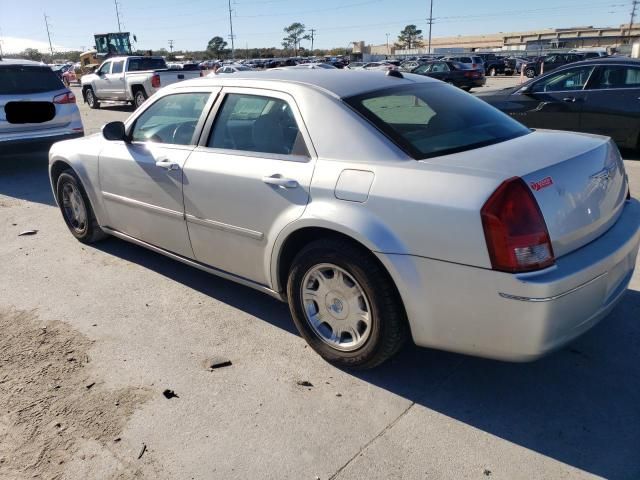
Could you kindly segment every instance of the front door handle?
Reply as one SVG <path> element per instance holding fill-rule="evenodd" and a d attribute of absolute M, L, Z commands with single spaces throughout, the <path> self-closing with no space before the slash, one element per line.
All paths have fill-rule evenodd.
<path fill-rule="evenodd" d="M 564 97 L 562 100 L 565 102 L 570 103 L 574 103 L 579 101 L 579 99 L 575 97 Z"/>
<path fill-rule="evenodd" d="M 262 178 L 262 181 L 267 184 L 285 188 L 288 189 L 292 189 L 296 188 L 300 185 L 295 179 L 284 178 L 278 174 Z"/>
<path fill-rule="evenodd" d="M 164 169 L 168 171 L 172 171 L 179 170 L 180 168 L 179 164 L 170 160 L 170 159 L 166 158 L 163 158 L 155 162 L 156 166 Z"/>

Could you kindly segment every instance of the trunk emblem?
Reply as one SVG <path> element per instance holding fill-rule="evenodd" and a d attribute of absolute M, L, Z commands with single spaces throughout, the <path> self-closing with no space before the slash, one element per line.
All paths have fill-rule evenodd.
<path fill-rule="evenodd" d="M 611 179 L 612 172 L 615 170 L 615 164 L 609 167 L 605 167 L 601 170 L 589 176 L 597 185 L 601 186 L 606 189 L 608 183 Z"/>
<path fill-rule="evenodd" d="M 553 185 L 553 181 L 552 177 L 549 176 L 539 181 L 530 183 L 530 187 L 535 191 L 537 192 L 543 189 L 552 185 Z"/>

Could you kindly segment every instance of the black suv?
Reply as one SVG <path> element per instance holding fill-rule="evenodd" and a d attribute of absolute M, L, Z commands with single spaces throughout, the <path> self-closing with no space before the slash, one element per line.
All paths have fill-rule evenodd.
<path fill-rule="evenodd" d="M 541 74 L 541 72 L 546 73 L 564 65 L 580 61 L 585 59 L 584 54 L 572 53 L 561 54 L 551 54 L 543 57 L 539 57 L 538 59 L 531 62 L 528 62 L 524 68 L 525 75 L 529 78 L 533 78 Z M 541 66 L 544 62 L 544 67 Z"/>
<path fill-rule="evenodd" d="M 474 53 L 474 55 L 482 58 L 484 63 L 485 75 L 494 76 L 499 74 L 503 74 L 507 73 L 507 66 L 504 58 L 498 57 L 494 54 L 490 53 Z"/>

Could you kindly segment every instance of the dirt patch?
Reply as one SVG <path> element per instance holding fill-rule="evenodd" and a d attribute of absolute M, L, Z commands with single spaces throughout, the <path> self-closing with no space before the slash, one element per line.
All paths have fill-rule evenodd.
<path fill-rule="evenodd" d="M 99 478 L 143 478 L 138 465 L 122 459 L 113 445 L 134 410 L 151 396 L 149 391 L 132 388 L 113 390 L 104 388 L 97 377 L 98 368 L 91 368 L 89 354 L 92 341 L 63 322 L 41 322 L 34 312 L 7 311 L 0 309 L 0 479 L 40 478 L 55 479 L 67 478 L 65 471 L 68 465 L 105 455 L 109 455 L 109 474 Z M 87 444 L 96 446 L 87 453 Z"/>

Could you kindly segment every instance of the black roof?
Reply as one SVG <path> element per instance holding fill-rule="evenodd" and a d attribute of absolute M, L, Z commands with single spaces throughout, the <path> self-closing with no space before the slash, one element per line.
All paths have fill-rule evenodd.
<path fill-rule="evenodd" d="M 582 65 L 601 64 L 612 64 L 610 63 L 619 64 L 640 66 L 640 59 L 633 58 L 621 56 L 611 56 L 609 57 L 596 57 L 578 62 L 574 62 L 566 65 L 574 65 L 578 64 Z"/>

